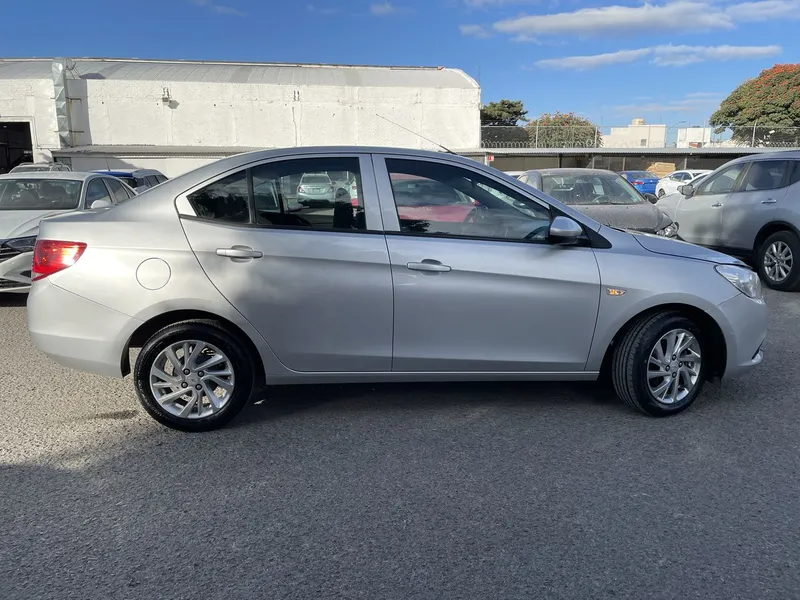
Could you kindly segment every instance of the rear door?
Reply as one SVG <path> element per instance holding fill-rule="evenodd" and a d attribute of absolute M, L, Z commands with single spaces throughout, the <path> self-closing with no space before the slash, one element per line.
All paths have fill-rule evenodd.
<path fill-rule="evenodd" d="M 225 175 L 189 191 L 186 197 L 196 216 L 182 215 L 182 223 L 190 244 L 208 277 L 224 296 L 261 333 L 278 358 L 286 367 L 301 372 L 391 371 L 392 342 L 392 283 L 388 253 L 381 224 L 370 157 L 353 154 L 272 160 Z M 361 194 L 354 203 L 349 196 L 334 206 L 288 211 L 297 187 L 282 184 L 300 179 L 304 174 L 330 171 L 347 171 L 358 181 Z"/>
<path fill-rule="evenodd" d="M 749 251 L 754 249 L 754 243 L 758 233 L 764 225 L 772 221 L 779 206 L 783 204 L 791 176 L 791 162 L 787 160 L 753 160 L 748 166 L 735 191 L 728 195 L 723 204 L 720 246 L 736 250 Z"/>
<path fill-rule="evenodd" d="M 675 219 L 679 226 L 678 234 L 683 240 L 693 243 L 709 246 L 716 246 L 720 244 L 722 221 L 722 207 L 728 195 L 736 189 L 747 163 L 738 163 L 724 168 L 705 179 L 696 189 L 692 196 L 682 198 L 677 205 Z"/>
<path fill-rule="evenodd" d="M 545 241 L 552 215 L 548 205 L 468 167 L 438 160 L 375 155 L 374 159 L 394 283 L 394 371 L 525 372 L 583 372 L 595 328 L 600 292 L 600 277 L 593 250 L 589 246 L 555 247 Z"/>

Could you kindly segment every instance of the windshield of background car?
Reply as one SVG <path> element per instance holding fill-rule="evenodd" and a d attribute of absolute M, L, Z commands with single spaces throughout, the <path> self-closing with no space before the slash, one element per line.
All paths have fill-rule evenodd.
<path fill-rule="evenodd" d="M 471 201 L 464 195 L 453 188 L 437 181 L 420 178 L 410 178 L 406 179 L 396 179 L 391 182 L 397 206 L 443 206 L 455 204 L 460 205 L 472 205 Z"/>
<path fill-rule="evenodd" d="M 323 175 L 309 174 L 302 177 L 301 182 L 307 184 L 330 184 L 331 180 L 328 175 Z"/>
<path fill-rule="evenodd" d="M 613 204 L 617 205 L 640 204 L 645 202 L 644 198 L 621 177 L 613 173 L 603 174 L 594 173 L 582 174 L 549 174 L 545 172 L 542 176 L 542 191 L 554 198 L 568 205 Z"/>
<path fill-rule="evenodd" d="M 69 210 L 78 208 L 80 197 L 82 182 L 66 180 L 30 179 L 18 178 L 20 179 L 0 179 L 0 210 Z"/>

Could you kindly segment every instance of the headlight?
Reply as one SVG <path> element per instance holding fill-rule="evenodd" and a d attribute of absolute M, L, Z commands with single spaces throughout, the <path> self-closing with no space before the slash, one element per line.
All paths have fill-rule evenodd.
<path fill-rule="evenodd" d="M 754 299 L 759 299 L 763 297 L 761 282 L 757 274 L 753 271 L 747 268 L 734 265 L 718 265 L 715 268 L 718 273 L 727 279 L 730 283 L 747 296 Z"/>
<path fill-rule="evenodd" d="M 662 236 L 670 238 L 677 236 L 678 230 L 678 224 L 673 222 L 663 228 L 656 231 L 656 234 Z"/>
<path fill-rule="evenodd" d="M 34 250 L 36 240 L 36 236 L 29 236 L 31 237 L 16 238 L 5 241 L 4 245 L 19 252 L 30 252 Z"/>

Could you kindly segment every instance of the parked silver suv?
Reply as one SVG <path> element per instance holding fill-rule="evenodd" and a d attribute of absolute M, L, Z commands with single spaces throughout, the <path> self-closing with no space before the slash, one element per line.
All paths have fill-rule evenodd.
<path fill-rule="evenodd" d="M 696 187 L 690 184 L 679 187 L 682 198 L 678 199 L 673 218 L 679 225 L 679 236 L 686 241 L 718 249 L 726 253 L 739 257 L 756 265 L 760 275 L 767 285 L 775 289 L 788 291 L 800 289 L 800 151 L 787 151 L 753 155 L 732 160 L 710 174 Z"/>
<path fill-rule="evenodd" d="M 672 415 L 690 406 L 707 378 L 742 374 L 762 361 L 767 315 L 757 275 L 738 260 L 700 247 L 653 235 L 628 233 L 607 226 L 494 169 L 455 155 L 402 149 L 341 147 L 263 151 L 227 158 L 164 183 L 133 200 L 104 211 L 55 217 L 42 223 L 34 254 L 34 281 L 28 302 L 28 326 L 35 345 L 63 365 L 117 378 L 130 373 L 129 349 L 141 348 L 132 371 L 142 406 L 159 422 L 178 429 L 201 430 L 222 426 L 242 408 L 255 388 L 267 384 L 480 380 L 594 380 L 605 372 L 625 404 L 650 415 Z M 358 185 L 331 206 L 305 206 L 290 212 L 287 181 L 330 171 Z"/>

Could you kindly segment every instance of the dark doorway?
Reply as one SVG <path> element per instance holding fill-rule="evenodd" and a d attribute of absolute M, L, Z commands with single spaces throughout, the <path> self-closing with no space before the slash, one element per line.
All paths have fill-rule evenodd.
<path fill-rule="evenodd" d="M 32 162 L 32 145 L 30 124 L 27 122 L 0 122 L 0 174 L 6 173 L 11 169 L 21 163 L 28 162 Z"/>

